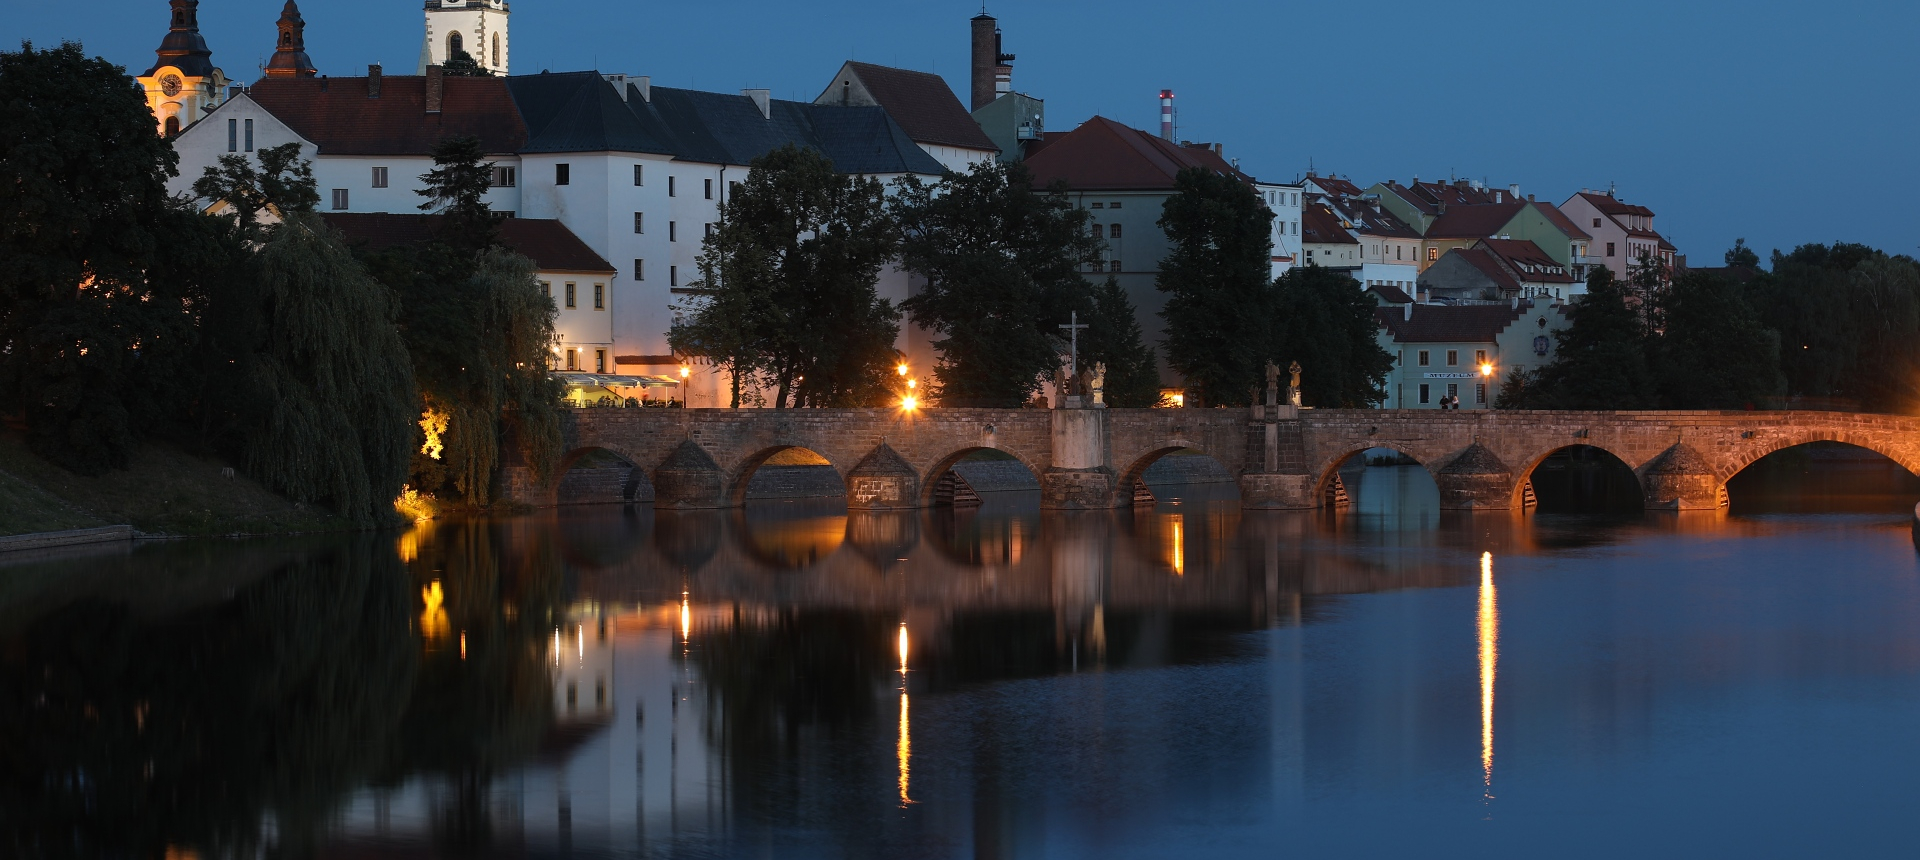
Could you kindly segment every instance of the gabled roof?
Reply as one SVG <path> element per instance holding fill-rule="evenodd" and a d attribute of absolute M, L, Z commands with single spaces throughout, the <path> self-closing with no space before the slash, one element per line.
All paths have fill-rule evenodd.
<path fill-rule="evenodd" d="M 1515 203 L 1517 198 L 1509 190 L 1478 187 L 1464 180 L 1448 183 L 1414 181 L 1411 185 L 1405 185 L 1389 180 L 1383 186 L 1425 215 L 1440 215 L 1443 207 L 1450 211 L 1452 207 Z"/>
<path fill-rule="evenodd" d="M 1647 207 L 1621 202 L 1610 194 L 1602 194 L 1590 192 L 1580 192 L 1577 196 L 1586 200 L 1602 213 L 1610 216 L 1629 215 L 1638 215 L 1653 218 L 1655 214 Z"/>
<path fill-rule="evenodd" d="M 875 105 L 882 107 L 913 141 L 920 143 L 993 151 L 999 150 L 965 108 L 942 77 L 935 74 L 853 61 L 848 61 L 814 104 L 848 106 L 841 103 L 842 81 L 850 76 L 856 79 Z"/>
<path fill-rule="evenodd" d="M 1302 209 L 1301 230 L 1302 244 L 1358 244 L 1357 240 L 1342 224 L 1340 218 L 1323 198 L 1311 194 Z"/>
<path fill-rule="evenodd" d="M 427 113 L 425 76 L 384 76 L 378 98 L 369 98 L 368 78 L 263 78 L 246 91 L 253 100 L 303 138 L 314 143 L 320 155 L 428 155 L 442 139 L 468 134 L 479 139 L 485 152 L 492 154 L 520 152 L 527 143 L 527 130 L 504 78 L 486 77 L 444 77 L 441 111 Z"/>
<path fill-rule="evenodd" d="M 1181 146 L 1097 115 L 1057 140 L 1050 140 L 1045 148 L 1029 154 L 1024 162 L 1041 188 L 1061 180 L 1074 190 L 1157 190 L 1174 188 L 1176 175 L 1185 168 L 1199 167 L 1246 181 L 1253 181 L 1211 149 L 1198 146 Z"/>
<path fill-rule="evenodd" d="M 1375 201 L 1358 198 L 1336 199 L 1322 198 L 1342 221 L 1352 225 L 1353 230 L 1364 235 L 1387 238 L 1420 239 L 1420 234 Z"/>
<path fill-rule="evenodd" d="M 1587 240 L 1593 238 L 1570 219 L 1558 208 L 1544 202 L 1530 201 L 1530 205 L 1570 239 L 1581 240 Z"/>
<path fill-rule="evenodd" d="M 1505 268 L 1493 252 L 1479 247 L 1468 249 L 1457 248 L 1449 251 L 1447 256 L 1452 256 L 1476 269 L 1488 279 L 1498 289 L 1505 293 L 1516 293 L 1522 290 L 1524 284 Z"/>
<path fill-rule="evenodd" d="M 522 152 L 613 152 L 674 153 L 672 145 L 644 126 L 612 84 L 595 72 L 521 75 L 505 79 L 528 131 L 528 140 Z"/>
<path fill-rule="evenodd" d="M 637 85 L 629 84 L 627 104 L 645 130 L 666 142 L 678 160 L 743 165 L 788 143 L 824 152 L 840 173 L 941 175 L 943 166 L 915 144 L 880 106 L 848 107 L 770 99 L 764 116 L 753 97 L 655 86 L 644 98 Z"/>
<path fill-rule="evenodd" d="M 506 247 L 531 259 L 541 271 L 615 274 L 617 270 L 597 254 L 558 220 L 509 218 L 496 225 L 500 240 Z M 340 231 L 347 243 L 376 251 L 431 240 L 442 216 L 423 214 L 353 213 L 323 213 L 322 218 L 333 228 Z"/>
<path fill-rule="evenodd" d="M 1361 188 L 1349 180 L 1331 176 L 1318 176 L 1310 173 L 1307 177 L 1307 181 L 1317 186 L 1327 194 L 1336 197 L 1359 197 L 1362 193 Z"/>
<path fill-rule="evenodd" d="M 1487 238 L 1476 245 L 1476 249 L 1487 251 L 1496 256 L 1512 271 L 1518 273 L 1522 280 L 1534 283 L 1575 283 L 1579 281 L 1568 268 L 1552 257 L 1530 240 Z"/>
<path fill-rule="evenodd" d="M 1435 305 L 1413 304 L 1410 316 L 1403 306 L 1375 307 L 1376 324 L 1389 331 L 1396 343 L 1491 343 L 1503 331 L 1522 315 L 1525 308 L 1516 308 L 1506 304 L 1482 305 Z"/>
<path fill-rule="evenodd" d="M 1414 303 L 1415 299 L 1399 287 L 1383 284 L 1370 286 L 1367 291 L 1376 295 L 1378 301 L 1390 304 L 1401 305 Z"/>
<path fill-rule="evenodd" d="M 1529 205 L 1523 201 L 1516 202 L 1457 205 L 1448 205 L 1445 211 L 1429 227 L 1425 235 L 1428 239 L 1476 239 L 1497 235 L 1518 213 Z"/>

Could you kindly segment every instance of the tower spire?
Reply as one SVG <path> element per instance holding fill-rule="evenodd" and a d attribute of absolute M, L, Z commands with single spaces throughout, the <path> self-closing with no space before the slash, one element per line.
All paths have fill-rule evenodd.
<path fill-rule="evenodd" d="M 313 77 L 317 72 L 310 58 L 304 49 L 304 21 L 300 14 L 295 0 L 287 0 L 277 24 L 278 30 L 278 40 L 275 53 L 265 68 L 265 76 L 275 78 L 300 78 Z"/>
<path fill-rule="evenodd" d="M 151 75 L 160 68 L 170 66 L 189 76 L 206 76 L 212 74 L 211 53 L 197 26 L 197 12 L 198 0 L 171 0 L 172 13 L 169 32 L 156 52 L 157 62 L 146 74 Z"/>

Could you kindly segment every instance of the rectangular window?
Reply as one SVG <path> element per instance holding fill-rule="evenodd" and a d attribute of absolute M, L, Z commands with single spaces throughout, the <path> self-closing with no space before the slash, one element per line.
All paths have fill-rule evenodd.
<path fill-rule="evenodd" d="M 644 165 L 636 163 L 633 167 L 633 185 L 637 187 L 644 185 Z"/>
<path fill-rule="evenodd" d="M 1476 350 L 1475 355 L 1475 364 L 1478 366 L 1487 364 L 1487 354 L 1486 350 Z"/>
<path fill-rule="evenodd" d="M 595 283 L 593 292 L 594 306 L 594 310 L 605 310 L 605 285 L 602 283 Z"/>
<path fill-rule="evenodd" d="M 371 187 L 376 188 L 388 188 L 388 167 L 371 167 Z"/>
<path fill-rule="evenodd" d="M 1396 243 L 1395 247 L 1396 255 L 1396 261 L 1402 260 L 1403 246 L 1398 246 Z"/>
<path fill-rule="evenodd" d="M 1596 228 L 1601 226 L 1601 218 L 1592 218 L 1592 226 Z"/>
<path fill-rule="evenodd" d="M 668 195 L 672 197 L 676 196 L 676 178 L 671 175 L 668 178 Z"/>
<path fill-rule="evenodd" d="M 574 371 L 578 370 L 578 360 L 579 350 L 569 347 L 566 351 L 566 362 L 568 371 Z"/>
<path fill-rule="evenodd" d="M 603 373 L 607 372 L 606 359 L 606 349 L 595 349 L 595 373 Z"/>
<path fill-rule="evenodd" d="M 1110 238 L 1119 239 L 1122 235 L 1122 225 L 1117 223 L 1110 225 L 1109 232 Z"/>
<path fill-rule="evenodd" d="M 1419 350 L 1417 353 L 1417 365 L 1422 367 L 1429 366 L 1430 362 L 1430 352 L 1427 350 Z"/>
<path fill-rule="evenodd" d="M 1458 394 L 1458 383 L 1450 383 L 1446 386 L 1448 398 L 1455 398 Z"/>
<path fill-rule="evenodd" d="M 677 222 L 673 221 L 669 221 L 669 238 L 670 242 L 677 241 Z"/>
<path fill-rule="evenodd" d="M 564 284 L 564 307 L 569 309 L 576 308 L 576 284 L 572 282 L 568 282 Z"/>
<path fill-rule="evenodd" d="M 1095 223 L 1090 225 L 1092 237 L 1098 239 L 1105 237 L 1103 225 Z"/>
<path fill-rule="evenodd" d="M 570 164 L 566 163 L 559 163 L 555 165 L 555 186 L 562 186 L 570 184 Z"/>
<path fill-rule="evenodd" d="M 254 120 L 249 118 L 244 120 L 244 135 L 245 151 L 249 152 L 253 152 L 255 148 L 254 139 Z"/>
<path fill-rule="evenodd" d="M 517 183 L 517 168 L 509 166 L 496 166 L 493 171 L 492 185 L 496 187 L 515 187 Z"/>
<path fill-rule="evenodd" d="M 1446 365 L 1451 366 L 1458 366 L 1458 350 L 1450 350 L 1452 349 L 1446 351 Z"/>
<path fill-rule="evenodd" d="M 1430 403 L 1430 384 L 1420 384 L 1418 387 L 1418 401 L 1421 405 Z"/>
<path fill-rule="evenodd" d="M 640 281 L 644 281 L 644 260 L 636 257 L 633 261 L 633 278 L 636 282 Z"/>
<path fill-rule="evenodd" d="M 238 144 L 238 119 L 228 119 L 228 152 L 236 152 Z"/>
<path fill-rule="evenodd" d="M 709 178 L 703 180 L 704 184 L 704 193 L 705 199 L 713 199 L 713 180 Z"/>
<path fill-rule="evenodd" d="M 551 300 L 552 295 L 551 282 L 545 281 L 540 282 L 544 294 Z"/>
<path fill-rule="evenodd" d="M 1118 260 L 1112 260 L 1109 264 L 1109 270 L 1116 273 L 1122 271 L 1121 266 L 1121 262 Z"/>
<path fill-rule="evenodd" d="M 1486 384 L 1475 384 L 1475 404 L 1486 404 Z"/>
<path fill-rule="evenodd" d="M 1438 253 L 1438 247 L 1428 247 L 1428 261 L 1431 262 L 1437 261 Z"/>
<path fill-rule="evenodd" d="M 716 229 L 716 224 L 712 222 L 706 222 L 704 225 L 704 237 L 709 239 L 713 237 Z"/>
<path fill-rule="evenodd" d="M 1610 258 L 1615 256 L 1615 243 L 1610 242 L 1606 244 L 1606 256 Z"/>
<path fill-rule="evenodd" d="M 633 233 L 638 234 L 644 233 L 644 221 L 642 212 L 633 212 Z"/>
<path fill-rule="evenodd" d="M 332 189 L 331 197 L 332 207 L 335 210 L 345 210 L 349 208 L 349 193 L 348 189 Z"/>
<path fill-rule="evenodd" d="M 1090 208 L 1097 210 L 1104 209 L 1104 203 L 1100 202 L 1095 202 L 1090 204 Z"/>
<path fill-rule="evenodd" d="M 1110 203 L 1108 208 L 1113 209 L 1117 209 L 1122 208 L 1122 201 L 1114 201 Z"/>
<path fill-rule="evenodd" d="M 677 266 L 669 266 L 669 283 L 670 287 L 678 287 Z"/>

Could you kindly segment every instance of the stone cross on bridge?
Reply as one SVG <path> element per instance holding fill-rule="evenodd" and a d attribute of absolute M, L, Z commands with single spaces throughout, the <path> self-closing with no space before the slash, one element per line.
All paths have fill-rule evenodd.
<path fill-rule="evenodd" d="M 594 448 L 614 453 L 643 471 L 661 508 L 720 508 L 741 505 L 754 469 L 781 450 L 803 447 L 825 458 L 844 480 L 853 509 L 915 508 L 933 504 L 933 487 L 959 460 L 980 449 L 993 449 L 1021 461 L 1040 479 L 1043 507 L 1063 509 L 1117 508 L 1130 504 L 1136 482 L 1151 463 L 1175 451 L 1194 448 L 1213 457 L 1238 477 L 1243 506 L 1259 509 L 1302 509 L 1322 506 L 1343 462 L 1368 448 L 1396 449 L 1424 465 L 1434 475 L 1444 509 L 1503 510 L 1521 505 L 1532 471 L 1552 453 L 1580 444 L 1605 450 L 1634 470 L 1649 509 L 1705 509 L 1723 505 L 1726 480 L 1772 451 L 1816 441 L 1848 443 L 1876 451 L 1920 475 L 1920 418 L 1828 412 L 1331 410 L 1262 404 L 1248 409 L 572 409 L 562 470 Z M 508 462 L 502 476 L 509 498 L 535 506 L 554 503 L 556 480 L 537 481 L 526 466 Z"/>

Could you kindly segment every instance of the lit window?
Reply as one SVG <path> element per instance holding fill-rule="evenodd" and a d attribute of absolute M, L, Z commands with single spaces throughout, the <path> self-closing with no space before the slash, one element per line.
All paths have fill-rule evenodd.
<path fill-rule="evenodd" d="M 1438 253 L 1438 247 L 1428 247 L 1428 261 L 1431 262 L 1437 261 Z"/>

